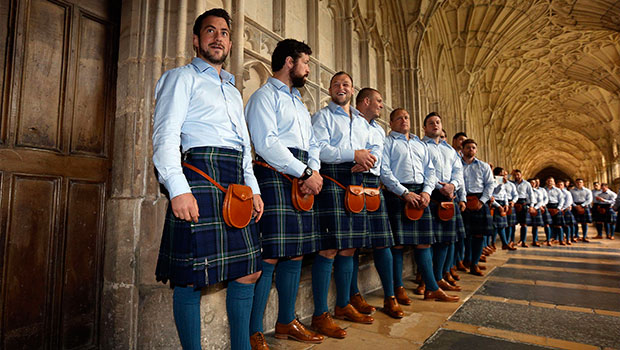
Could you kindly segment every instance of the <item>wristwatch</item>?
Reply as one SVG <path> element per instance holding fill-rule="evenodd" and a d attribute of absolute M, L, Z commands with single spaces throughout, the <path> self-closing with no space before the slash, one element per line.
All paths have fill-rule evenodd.
<path fill-rule="evenodd" d="M 406 190 L 402 193 L 401 197 L 405 197 L 408 193 L 409 194 L 410 191 L 408 189 L 404 189 Z"/>
<path fill-rule="evenodd" d="M 309 178 L 313 175 L 313 171 L 310 167 L 306 167 L 303 172 L 301 176 L 298 178 L 301 180 L 305 180 Z"/>

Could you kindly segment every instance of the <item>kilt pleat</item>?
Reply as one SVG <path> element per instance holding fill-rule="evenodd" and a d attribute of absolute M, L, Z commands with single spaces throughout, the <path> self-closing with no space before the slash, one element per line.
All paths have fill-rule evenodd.
<path fill-rule="evenodd" d="M 381 203 L 379 209 L 373 212 L 367 212 L 367 228 L 369 236 L 369 247 L 390 247 L 394 245 L 394 241 L 387 211 L 387 207 L 385 202 L 384 191 L 380 190 Z M 363 173 L 363 183 L 364 187 L 380 188 L 381 183 L 379 177 L 369 173 Z"/>
<path fill-rule="evenodd" d="M 544 214 L 542 214 L 540 209 L 536 209 L 537 213 L 537 215 L 533 216 L 530 215 L 531 219 L 531 226 L 535 226 L 540 227 L 544 226 Z"/>
<path fill-rule="evenodd" d="M 593 221 L 596 222 L 612 223 L 616 223 L 617 219 L 617 212 L 613 210 L 610 205 L 602 205 L 594 202 L 592 212 Z M 606 209 L 606 213 L 604 214 L 599 213 L 598 210 L 599 207 L 602 207 Z"/>
<path fill-rule="evenodd" d="M 369 246 L 369 241 L 367 231 L 367 222 L 365 209 L 358 213 L 351 213 L 346 210 L 344 204 L 345 191 L 330 180 L 324 178 L 322 190 L 315 198 L 315 210 L 319 218 L 321 239 L 320 244 L 320 249 L 337 249 L 360 248 Z M 346 163 L 334 164 L 321 164 L 321 173 L 335 179 L 344 186 L 353 185 L 362 185 L 363 177 L 362 173 L 352 173 L 351 169 L 355 164 L 351 162 Z"/>
<path fill-rule="evenodd" d="M 171 285 L 185 286 L 192 285 L 197 289 L 223 281 L 235 279 L 260 271 L 260 245 L 257 226 L 253 221 L 246 227 L 242 229 L 231 228 L 226 225 L 221 212 L 224 194 L 200 175 L 189 169 L 183 168 L 184 174 L 188 181 L 199 208 L 199 223 L 188 222 L 175 217 L 169 203 L 166 215 L 156 270 L 156 279 L 165 283 L 170 280 Z M 232 183 L 243 184 L 242 153 L 235 150 L 211 147 L 198 147 L 190 150 L 186 155 L 186 162 L 197 167 L 213 178 L 225 188 Z"/>
<path fill-rule="evenodd" d="M 501 216 L 499 212 L 498 208 L 495 208 L 493 218 L 493 224 L 494 228 L 504 228 L 508 226 L 508 215 L 505 216 Z M 505 205 L 505 202 L 501 201 L 497 201 L 501 206 Z"/>
<path fill-rule="evenodd" d="M 552 219 L 548 209 L 546 207 L 543 214 L 542 212 L 542 216 L 543 222 L 545 225 L 551 225 L 552 223 Z"/>
<path fill-rule="evenodd" d="M 564 225 L 569 226 L 573 226 L 575 223 L 574 216 L 573 216 L 571 211 L 569 210 L 565 210 L 563 214 L 564 224 Z"/>
<path fill-rule="evenodd" d="M 551 215 L 552 220 L 552 224 L 550 225 L 557 226 L 564 226 L 564 218 L 562 213 L 560 211 L 559 213 L 555 215 Z M 558 205 L 557 203 L 549 203 L 547 206 L 548 208 L 553 209 L 557 209 Z"/>
<path fill-rule="evenodd" d="M 456 205 L 455 208 L 456 226 L 457 240 L 459 240 L 464 239 L 466 235 L 466 231 L 462 215 L 462 213 L 458 205 Z"/>
<path fill-rule="evenodd" d="M 490 214 L 490 209 L 488 204 L 484 203 L 482 208 L 477 211 L 473 211 L 465 210 L 462 214 L 467 236 L 471 237 L 472 236 L 478 234 L 489 236 L 494 234 L 493 218 Z"/>
<path fill-rule="evenodd" d="M 592 223 L 593 221 L 592 213 L 589 207 L 584 207 L 584 214 L 578 214 L 574 206 L 572 212 L 575 219 L 575 223 Z"/>
<path fill-rule="evenodd" d="M 516 209 L 513 206 L 512 211 L 512 213 L 511 214 L 506 216 L 507 220 L 507 226 L 515 226 L 518 222 L 516 213 Z"/>
<path fill-rule="evenodd" d="M 436 242 L 449 243 L 456 241 L 457 237 L 458 223 L 458 217 L 461 213 L 457 213 L 458 204 L 455 200 L 451 200 L 441 194 L 438 190 L 434 190 L 431 197 L 430 208 L 432 216 L 432 226 L 434 235 L 434 239 Z M 453 201 L 455 209 L 455 214 L 449 221 L 444 221 L 439 218 L 439 202 Z"/>
<path fill-rule="evenodd" d="M 522 226 L 530 226 L 531 224 L 531 216 L 528 211 L 529 205 L 528 206 L 525 200 L 526 199 L 520 199 L 516 202 L 523 205 L 522 209 L 520 212 L 516 212 L 516 208 L 517 207 L 513 208 L 516 213 L 517 222 Z"/>
<path fill-rule="evenodd" d="M 405 203 L 400 197 L 389 191 L 385 191 L 385 196 L 390 224 L 394 237 L 395 245 L 407 245 L 430 244 L 436 243 L 434 236 L 432 225 L 432 215 L 429 207 L 425 208 L 423 215 L 419 220 L 413 221 L 408 219 L 404 213 Z M 423 185 L 403 184 L 410 192 L 421 193 Z"/>
<path fill-rule="evenodd" d="M 314 209 L 306 212 L 296 210 L 293 205 L 291 197 L 292 183 L 278 172 L 259 165 L 254 165 L 254 172 L 261 190 L 261 196 L 264 203 L 264 213 L 258 224 L 260 233 L 263 258 L 272 258 L 295 257 L 318 251 L 320 238 L 318 220 Z M 308 159 L 307 152 L 296 149 L 289 149 L 298 160 L 307 163 Z M 263 158 L 257 157 L 258 161 L 265 162 Z"/>

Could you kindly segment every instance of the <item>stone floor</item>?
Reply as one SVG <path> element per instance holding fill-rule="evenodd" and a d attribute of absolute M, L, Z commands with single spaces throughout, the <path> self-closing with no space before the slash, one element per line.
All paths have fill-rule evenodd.
<path fill-rule="evenodd" d="M 568 247 L 560 246 L 533 248 L 522 248 L 513 252 L 499 250 L 488 258 L 486 276 L 480 277 L 460 273 L 463 292 L 453 293 L 462 297 L 459 303 L 427 302 L 409 292 L 414 301 L 412 305 L 402 307 L 407 315 L 401 320 L 391 319 L 379 310 L 383 299 L 381 289 L 366 296 L 369 303 L 377 307 L 374 325 L 365 325 L 336 320 L 348 332 L 346 339 L 340 340 L 330 338 L 318 345 L 310 345 L 292 341 L 280 341 L 267 334 L 267 340 L 271 348 L 276 350 L 327 349 L 400 349 L 477 349 L 620 349 L 620 240 L 591 240 L 591 243 L 578 243 Z M 409 291 L 416 285 L 408 280 L 405 284 Z M 306 325 L 311 320 L 302 320 Z"/>

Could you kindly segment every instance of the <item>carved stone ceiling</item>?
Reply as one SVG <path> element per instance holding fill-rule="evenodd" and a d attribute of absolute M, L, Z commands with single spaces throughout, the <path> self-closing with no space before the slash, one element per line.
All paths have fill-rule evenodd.
<path fill-rule="evenodd" d="M 464 111 L 469 126 L 480 125 L 488 143 L 496 143 L 498 152 L 489 159 L 505 166 L 519 167 L 530 177 L 548 166 L 560 169 L 571 176 L 584 176 L 591 179 L 604 169 L 605 163 L 614 162 L 613 145 L 620 142 L 620 1 L 604 0 L 491 0 L 485 1 L 449 0 L 440 3 L 430 18 L 420 54 L 441 54 L 431 46 L 443 46 L 439 76 L 446 74 L 455 79 L 438 79 L 434 84 L 453 81 L 457 86 L 451 87 L 455 97 L 444 97 L 448 100 L 458 100 L 461 104 L 454 112 Z M 443 87 L 435 86 L 438 91 L 451 91 Z M 471 118 L 480 118 L 475 124 Z"/>

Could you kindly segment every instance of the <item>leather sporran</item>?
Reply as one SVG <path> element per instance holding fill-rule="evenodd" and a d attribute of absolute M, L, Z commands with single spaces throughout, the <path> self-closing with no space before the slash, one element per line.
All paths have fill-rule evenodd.
<path fill-rule="evenodd" d="M 515 203 L 514 206 L 515 208 L 517 213 L 521 212 L 523 209 L 524 205 L 520 203 Z"/>
<path fill-rule="evenodd" d="M 350 185 L 346 187 L 345 196 L 345 207 L 349 212 L 356 213 L 360 213 L 364 208 L 365 201 L 364 190 L 363 186 L 355 185 Z"/>
<path fill-rule="evenodd" d="M 414 221 L 419 220 L 422 216 L 424 212 L 424 208 L 414 208 L 412 204 L 410 202 L 406 202 L 405 208 L 404 209 L 406 217 L 410 220 Z"/>
<path fill-rule="evenodd" d="M 559 212 L 561 210 L 553 208 L 548 208 L 548 210 L 551 216 L 556 216 Z"/>
<path fill-rule="evenodd" d="M 607 213 L 607 208 L 603 207 L 600 207 L 600 205 L 597 209 L 599 213 L 599 214 L 604 215 Z"/>
<path fill-rule="evenodd" d="M 237 228 L 243 228 L 247 226 L 252 218 L 253 206 L 253 194 L 251 188 L 248 186 L 237 184 L 230 184 L 227 189 L 224 199 L 223 208 L 223 216 L 225 223 L 229 226 Z"/>
<path fill-rule="evenodd" d="M 450 221 L 453 217 L 455 212 L 454 203 L 452 202 L 440 202 L 438 208 L 438 217 L 443 221 Z"/>
<path fill-rule="evenodd" d="M 295 208 L 300 211 L 308 211 L 312 209 L 314 202 L 314 195 L 308 194 L 304 194 L 301 192 L 299 183 L 297 178 L 292 179 L 292 184 L 291 197 L 292 203 Z"/>
<path fill-rule="evenodd" d="M 479 210 L 477 207 L 480 202 L 479 198 L 476 196 L 467 196 L 466 199 L 467 199 L 466 204 L 466 209 L 470 211 L 475 211 Z"/>
<path fill-rule="evenodd" d="M 373 212 L 377 211 L 380 207 L 381 203 L 381 199 L 380 192 L 379 188 L 371 188 L 365 187 L 364 190 L 366 209 L 369 212 Z"/>
<path fill-rule="evenodd" d="M 579 205 L 577 205 L 573 208 L 575 208 L 576 213 L 580 215 L 584 215 L 585 214 L 585 210 L 583 206 Z"/>

